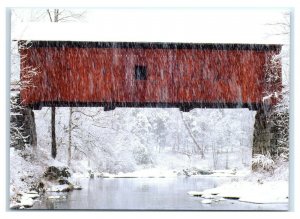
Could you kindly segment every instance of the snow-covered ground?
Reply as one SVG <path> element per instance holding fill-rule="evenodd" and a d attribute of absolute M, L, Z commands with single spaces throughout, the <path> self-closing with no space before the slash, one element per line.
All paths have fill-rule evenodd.
<path fill-rule="evenodd" d="M 225 184 L 213 189 L 204 190 L 201 197 L 206 198 L 212 199 L 213 196 L 219 197 L 237 199 L 244 202 L 259 203 L 288 203 L 288 182 L 284 181 L 266 182 L 262 183 L 242 181 L 243 182 L 234 182 L 229 184 Z"/>
<path fill-rule="evenodd" d="M 279 164 L 275 170 L 272 174 L 264 172 L 255 172 L 245 176 L 241 178 L 232 180 L 232 182 L 224 184 L 215 188 L 209 189 L 202 191 L 189 191 L 188 194 L 192 196 L 197 196 L 203 198 L 203 202 L 208 204 L 220 200 L 220 198 L 236 199 L 243 202 L 256 203 L 261 204 L 284 203 L 288 203 L 289 199 L 288 167 L 288 162 L 279 162 Z M 206 201 L 207 198 L 211 201 Z"/>
<path fill-rule="evenodd" d="M 28 191 L 31 184 L 38 180 L 41 176 L 43 173 L 43 168 L 42 166 L 37 164 L 35 165 L 34 166 L 34 162 L 31 161 L 31 158 L 25 159 L 21 156 L 21 152 L 14 149 L 15 148 L 10 148 L 10 195 L 11 199 L 14 199 L 18 193 L 20 193 L 23 191 Z"/>
<path fill-rule="evenodd" d="M 33 191 L 34 188 L 41 179 L 45 171 L 48 166 L 54 166 L 59 167 L 64 166 L 64 164 L 53 159 L 42 150 L 33 151 L 27 147 L 24 151 L 16 150 L 14 148 L 10 148 L 10 198 L 11 206 L 16 206 L 20 205 L 25 206 L 31 206 L 33 203 L 33 199 L 37 198 L 37 192 Z"/>
<path fill-rule="evenodd" d="M 101 173 L 95 173 L 95 176 L 99 177 L 108 178 L 166 178 L 173 177 L 184 176 L 180 170 L 157 167 L 158 168 L 154 168 L 142 169 L 131 172 L 124 173 L 122 172 L 117 173 L 119 174 Z M 206 177 L 204 176 L 211 177 L 239 177 L 248 175 L 250 172 L 249 170 L 245 170 L 237 171 L 234 169 L 232 170 L 215 170 L 211 171 L 211 174 L 205 175 L 198 174 L 194 175 L 190 175 L 189 177 L 197 176 L 201 175 L 201 177 Z M 77 177 L 86 177 L 89 175 L 84 175 L 76 174 Z"/>

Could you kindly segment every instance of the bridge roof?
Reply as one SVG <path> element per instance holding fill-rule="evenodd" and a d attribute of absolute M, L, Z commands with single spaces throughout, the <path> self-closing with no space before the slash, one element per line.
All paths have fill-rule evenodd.
<path fill-rule="evenodd" d="M 164 25 L 154 26 L 150 24 L 141 26 L 129 25 L 112 25 L 108 22 L 100 25 L 80 23 L 20 23 L 15 25 L 12 32 L 12 39 L 17 41 L 21 40 L 32 41 L 65 41 L 88 42 L 141 42 L 139 43 L 148 42 L 152 43 L 165 42 L 173 43 L 228 44 L 260 44 L 264 45 L 275 44 L 282 44 L 281 40 L 275 37 L 267 37 L 262 31 L 251 28 L 239 31 L 238 28 L 233 34 L 233 29 L 226 30 L 217 28 L 203 29 L 187 27 L 182 24 L 173 25 L 164 28 Z"/>
<path fill-rule="evenodd" d="M 244 50 L 265 51 L 275 51 L 279 52 L 281 48 L 281 45 L 275 44 L 227 44 L 229 43 L 223 44 L 199 43 L 181 43 L 159 42 L 100 42 L 66 41 L 30 41 L 29 43 L 30 47 L 55 47 L 60 48 L 58 47 L 77 48 L 124 48 L 147 49 L 191 49 L 202 50 L 206 49 L 213 50 Z"/>

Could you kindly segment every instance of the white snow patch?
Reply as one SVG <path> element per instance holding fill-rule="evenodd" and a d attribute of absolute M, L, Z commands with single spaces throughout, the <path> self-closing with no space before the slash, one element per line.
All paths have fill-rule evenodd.
<path fill-rule="evenodd" d="M 39 194 L 35 193 L 37 194 L 22 193 L 21 193 L 23 198 L 28 198 L 35 199 L 39 197 Z"/>
<path fill-rule="evenodd" d="M 210 199 L 205 199 L 200 202 L 203 204 L 211 204 L 213 201 Z"/>
<path fill-rule="evenodd" d="M 73 188 L 75 190 L 82 190 L 82 187 L 78 185 L 74 185 Z"/>
<path fill-rule="evenodd" d="M 66 196 L 54 195 L 50 195 L 52 196 L 48 196 L 47 199 L 66 199 Z"/>
<path fill-rule="evenodd" d="M 26 207 L 32 207 L 34 202 L 34 200 L 33 199 L 26 196 L 23 196 L 20 201 L 20 205 Z"/>
<path fill-rule="evenodd" d="M 46 198 L 51 199 L 60 199 L 60 196 L 58 195 L 54 196 L 49 196 Z"/>
<path fill-rule="evenodd" d="M 10 204 L 10 209 L 18 209 L 23 206 L 19 203 L 15 201 L 12 201 Z"/>
<path fill-rule="evenodd" d="M 69 185 L 54 185 L 56 186 L 52 186 L 52 187 L 47 189 L 47 192 L 62 192 L 66 191 L 69 187 Z"/>
<path fill-rule="evenodd" d="M 286 181 L 279 181 L 275 182 L 267 182 L 263 184 L 260 186 L 254 186 L 253 191 L 243 192 L 239 200 L 244 202 L 261 203 L 288 203 L 288 182 Z"/>
<path fill-rule="evenodd" d="M 204 193 L 202 196 L 202 198 L 209 199 L 214 199 L 217 197 L 215 195 L 209 194 Z"/>
<path fill-rule="evenodd" d="M 237 171 L 236 169 L 231 169 L 233 170 L 215 170 L 212 172 L 214 173 L 208 176 L 223 177 L 234 176 L 238 177 L 245 176 L 249 174 L 250 174 L 250 170 L 241 170 Z"/>
<path fill-rule="evenodd" d="M 263 102 L 264 102 L 269 99 L 272 98 L 273 94 L 268 95 L 263 97 Z"/>
<path fill-rule="evenodd" d="M 203 197 L 209 196 L 211 194 L 218 194 L 218 196 L 226 198 L 236 198 L 243 202 L 262 203 L 288 203 L 288 181 L 276 181 L 274 182 L 266 182 L 262 184 L 251 182 L 236 182 L 222 185 L 216 188 L 205 190 L 203 192 Z"/>
<path fill-rule="evenodd" d="M 28 191 L 27 194 L 38 194 L 38 192 L 31 190 L 33 191 Z"/>

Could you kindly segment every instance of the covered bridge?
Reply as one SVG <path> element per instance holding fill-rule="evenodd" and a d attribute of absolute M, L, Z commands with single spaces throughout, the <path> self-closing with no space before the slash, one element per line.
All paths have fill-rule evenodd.
<path fill-rule="evenodd" d="M 270 99 L 266 103 L 263 98 L 270 93 L 280 92 L 281 77 L 277 77 L 277 83 L 269 82 L 268 77 L 273 74 L 281 76 L 281 64 L 272 67 L 272 58 L 280 53 L 281 45 L 277 44 L 234 41 L 230 42 L 221 40 L 208 42 L 201 41 L 201 35 L 196 42 L 187 33 L 186 38 L 173 38 L 163 34 L 159 41 L 147 36 L 138 40 L 134 37 L 118 37 L 114 35 L 108 35 L 104 32 L 93 34 L 86 33 L 87 37 L 78 36 L 62 25 L 52 24 L 44 32 L 39 31 L 37 35 L 23 35 L 18 38 L 20 55 L 24 58 L 21 64 L 21 82 L 30 79 L 30 85 L 21 90 L 21 103 L 25 106 L 32 108 L 39 109 L 44 106 L 54 107 L 67 106 L 103 106 L 106 111 L 118 107 L 177 107 L 181 110 L 188 111 L 194 108 L 232 108 L 239 107 L 257 111 L 254 135 L 254 153 L 259 153 L 267 150 L 270 145 L 270 131 L 266 124 L 266 117 L 262 106 L 271 106 L 276 103 L 276 99 Z M 51 37 L 55 31 L 66 34 L 59 37 Z M 33 24 L 30 29 L 38 30 Z M 79 28 L 76 23 L 75 28 Z"/>
<path fill-rule="evenodd" d="M 21 67 L 21 78 L 27 79 L 33 70 L 38 73 L 31 78 L 32 86 L 21 91 L 21 98 L 24 105 L 36 108 L 44 106 L 103 106 L 106 110 L 116 107 L 178 107 L 182 110 L 189 110 L 196 107 L 244 107 L 257 110 L 263 103 L 263 98 L 266 94 L 266 88 L 269 92 L 280 89 L 267 82 L 267 76 L 270 72 L 271 58 L 280 52 L 281 45 L 251 44 L 216 44 L 149 42 L 91 42 L 69 41 L 31 41 L 25 48 L 20 50 L 21 56 L 26 57 Z M 25 44 L 21 40 L 19 44 Z"/>

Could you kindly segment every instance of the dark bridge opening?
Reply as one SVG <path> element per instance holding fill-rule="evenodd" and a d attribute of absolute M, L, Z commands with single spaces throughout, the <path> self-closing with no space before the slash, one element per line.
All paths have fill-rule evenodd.
<path fill-rule="evenodd" d="M 147 80 L 147 70 L 146 66 L 136 65 L 135 68 L 135 79 L 138 80 Z"/>

